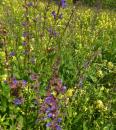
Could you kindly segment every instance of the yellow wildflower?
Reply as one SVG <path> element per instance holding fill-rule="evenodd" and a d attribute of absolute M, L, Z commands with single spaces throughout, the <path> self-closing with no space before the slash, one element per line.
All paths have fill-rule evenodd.
<path fill-rule="evenodd" d="M 55 98 L 57 94 L 57 92 L 53 91 L 52 94 Z"/>
<path fill-rule="evenodd" d="M 71 97 L 73 94 L 74 89 L 68 89 L 66 93 L 66 96 Z"/>
<path fill-rule="evenodd" d="M 108 62 L 108 68 L 111 69 L 114 67 L 113 63 L 112 62 Z"/>
<path fill-rule="evenodd" d="M 100 110 L 103 110 L 104 109 L 104 105 L 102 101 L 101 100 L 97 100 L 96 103 L 96 108 Z"/>
<path fill-rule="evenodd" d="M 3 81 L 7 79 L 7 74 L 2 75 L 0 76 L 0 80 Z"/>
<path fill-rule="evenodd" d="M 0 57 L 4 58 L 5 56 L 5 52 L 3 51 L 0 52 Z"/>
<path fill-rule="evenodd" d="M 102 70 L 99 70 L 97 73 L 98 77 L 103 77 L 103 73 Z"/>
<path fill-rule="evenodd" d="M 12 56 L 12 61 L 16 61 L 17 60 L 15 56 L 13 58 Z"/>
<path fill-rule="evenodd" d="M 24 41 L 26 39 L 23 37 L 21 37 L 21 40 Z"/>
<path fill-rule="evenodd" d="M 23 46 L 19 46 L 18 48 L 19 50 L 23 50 Z"/>

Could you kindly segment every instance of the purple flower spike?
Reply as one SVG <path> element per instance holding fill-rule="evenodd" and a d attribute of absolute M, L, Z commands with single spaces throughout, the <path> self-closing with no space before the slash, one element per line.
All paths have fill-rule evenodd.
<path fill-rule="evenodd" d="M 66 0 L 61 0 L 61 4 L 62 8 L 65 8 L 66 6 Z"/>

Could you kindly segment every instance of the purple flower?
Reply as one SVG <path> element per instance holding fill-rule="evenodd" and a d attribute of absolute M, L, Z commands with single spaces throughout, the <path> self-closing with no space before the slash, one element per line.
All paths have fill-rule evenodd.
<path fill-rule="evenodd" d="M 50 104 L 54 101 L 52 96 L 50 96 L 46 98 L 45 101 L 47 104 Z"/>
<path fill-rule="evenodd" d="M 54 11 L 52 11 L 52 15 L 54 18 L 55 20 L 56 18 L 56 12 Z"/>
<path fill-rule="evenodd" d="M 56 37 L 58 34 L 56 31 L 51 28 L 49 28 L 48 31 L 50 35 L 51 36 Z"/>
<path fill-rule="evenodd" d="M 26 86 L 27 82 L 26 80 L 22 80 L 23 87 L 24 86 Z"/>
<path fill-rule="evenodd" d="M 46 124 L 46 127 L 50 127 L 51 125 L 50 121 L 49 123 Z"/>
<path fill-rule="evenodd" d="M 51 109 L 49 106 L 46 111 L 46 113 L 48 113 L 52 110 Z"/>
<path fill-rule="evenodd" d="M 27 37 L 28 35 L 28 33 L 27 32 L 23 32 L 23 37 Z"/>
<path fill-rule="evenodd" d="M 18 83 L 16 79 L 14 79 L 13 82 L 13 84 L 17 85 L 16 84 Z"/>
<path fill-rule="evenodd" d="M 51 113 L 49 113 L 48 116 L 50 118 L 52 118 L 53 114 Z"/>
<path fill-rule="evenodd" d="M 62 8 L 65 8 L 66 6 L 66 0 L 61 0 L 61 4 Z"/>
<path fill-rule="evenodd" d="M 52 105 L 51 110 L 51 111 L 55 111 L 56 110 L 56 106 L 54 105 Z"/>
<path fill-rule="evenodd" d="M 13 103 L 16 105 L 21 105 L 22 104 L 22 100 L 17 98 L 15 99 L 14 99 Z"/>
<path fill-rule="evenodd" d="M 15 56 L 15 52 L 10 52 L 10 56 Z"/>
<path fill-rule="evenodd" d="M 58 118 L 58 122 L 59 124 L 62 120 L 62 118 Z"/>
<path fill-rule="evenodd" d="M 27 26 L 27 22 L 22 22 L 22 26 L 25 26 L 23 27 Z"/>
<path fill-rule="evenodd" d="M 27 46 L 25 45 L 27 44 L 25 40 L 22 44 L 23 46 Z"/>
<path fill-rule="evenodd" d="M 56 130 L 62 130 L 60 126 L 58 124 L 56 127 Z"/>

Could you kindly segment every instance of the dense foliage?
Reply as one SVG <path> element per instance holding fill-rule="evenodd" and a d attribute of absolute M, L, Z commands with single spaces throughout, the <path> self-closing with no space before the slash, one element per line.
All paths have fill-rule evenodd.
<path fill-rule="evenodd" d="M 72 5 L 68 4 L 66 0 L 53 1 L 49 0 L 45 1 L 35 0 L 32 1 L 28 0 L 2 0 L 0 4 L 0 130 L 75 130 L 116 130 L 115 122 L 116 112 L 115 113 L 116 105 L 116 31 L 116 12 L 113 10 L 104 9 L 96 7 L 92 8 L 80 5 L 82 4 Z M 88 0 L 87 3 L 91 1 Z"/>
<path fill-rule="evenodd" d="M 95 3 L 99 1 L 103 6 L 104 7 L 115 8 L 116 6 L 116 1 L 114 0 L 82 0 L 82 2 L 88 5 L 92 5 L 97 4 Z"/>

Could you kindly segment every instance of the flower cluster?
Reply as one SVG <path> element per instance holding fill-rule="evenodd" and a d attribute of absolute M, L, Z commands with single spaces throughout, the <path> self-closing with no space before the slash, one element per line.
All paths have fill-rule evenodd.
<path fill-rule="evenodd" d="M 9 83 L 11 91 L 11 95 L 15 97 L 14 101 L 12 102 L 16 105 L 19 105 L 23 103 L 23 99 L 21 95 L 19 94 L 21 94 L 21 90 L 27 85 L 27 81 L 25 80 L 18 80 L 15 78 L 11 78 Z"/>
<path fill-rule="evenodd" d="M 46 96 L 46 97 L 41 107 L 41 113 L 42 111 L 45 115 L 45 117 L 44 118 L 48 120 L 47 125 L 46 123 L 46 127 L 48 127 L 52 129 L 53 130 L 61 130 L 60 124 L 62 120 L 62 119 L 59 115 L 61 114 L 60 107 L 61 107 L 60 104 L 60 99 L 57 97 L 61 94 L 64 94 L 66 90 L 66 86 L 63 86 L 62 81 L 63 80 L 61 80 L 57 77 L 53 77 L 50 81 Z"/>

